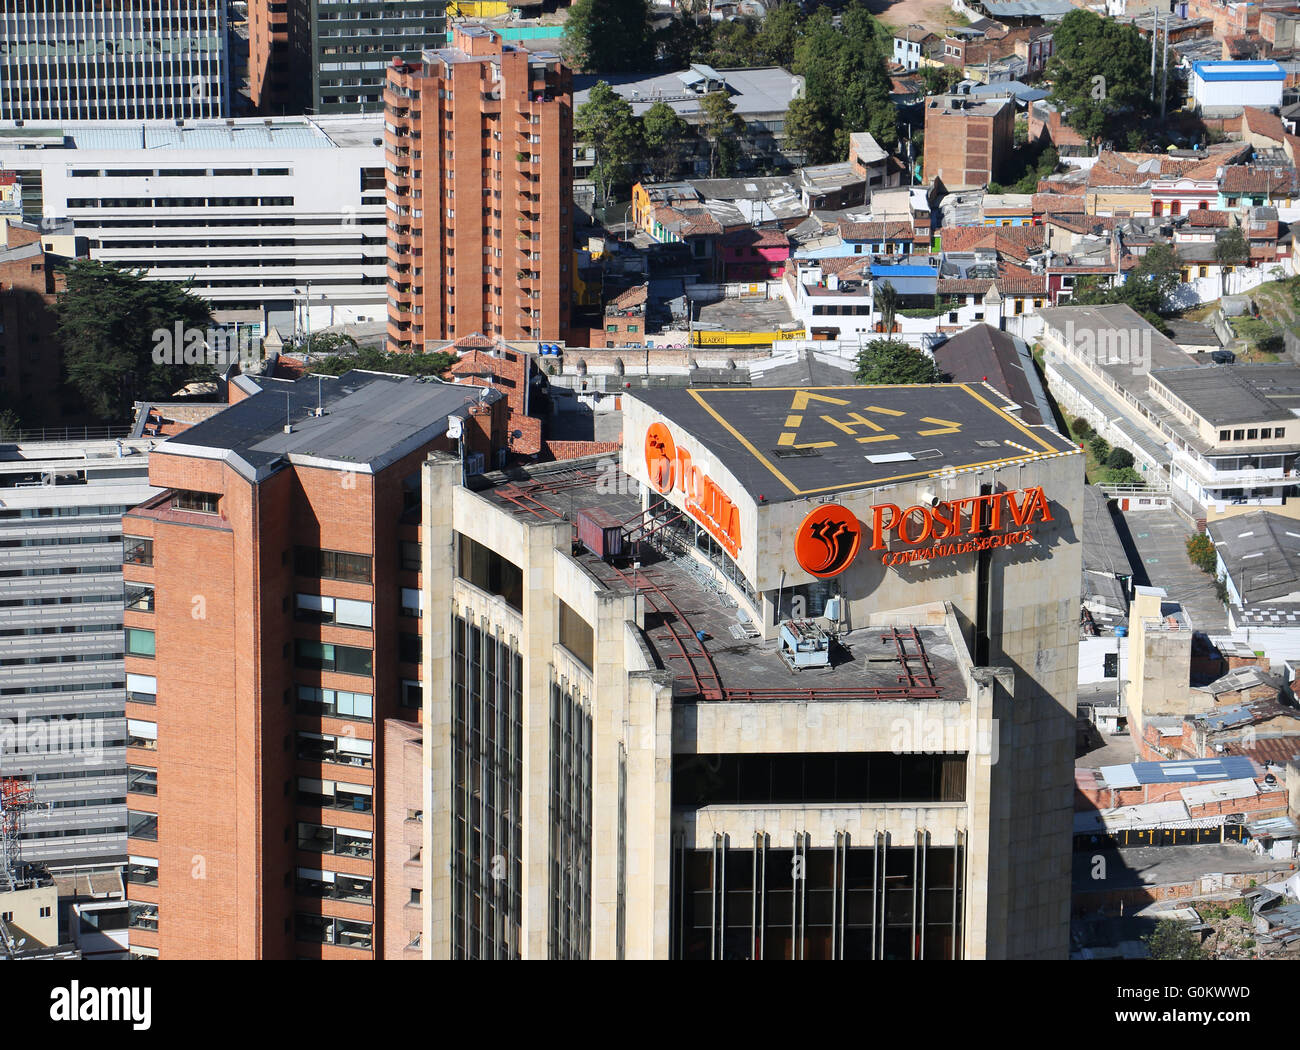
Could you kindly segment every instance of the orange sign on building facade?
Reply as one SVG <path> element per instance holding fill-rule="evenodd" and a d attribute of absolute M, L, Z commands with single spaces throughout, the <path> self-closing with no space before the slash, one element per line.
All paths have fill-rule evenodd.
<path fill-rule="evenodd" d="M 913 506 L 903 509 L 891 503 L 871 507 L 871 551 L 882 551 L 881 564 L 894 565 L 953 556 L 1022 543 L 1032 540 L 1031 524 L 1053 520 L 1042 486 L 936 503 L 933 507 Z M 795 555 L 799 566 L 812 575 L 825 578 L 837 575 L 853 563 L 861 544 L 863 528 L 853 513 L 839 504 L 827 503 L 814 508 L 800 525 L 795 538 Z M 890 533 L 909 547 L 900 550 L 886 551 L 886 542 Z"/>
<path fill-rule="evenodd" d="M 665 494 L 675 489 L 683 494 L 684 510 L 704 527 L 734 559 L 741 547 L 741 533 L 738 509 L 715 481 L 693 464 L 690 452 L 677 446 L 667 425 L 663 423 L 655 423 L 646 429 L 645 458 L 650 484 L 658 491 Z"/>
<path fill-rule="evenodd" d="M 804 518 L 795 535 L 795 557 L 801 568 L 818 578 L 828 578 L 837 575 L 850 565 L 856 557 L 862 538 L 862 526 L 854 514 L 839 504 L 827 503 L 817 507 Z"/>

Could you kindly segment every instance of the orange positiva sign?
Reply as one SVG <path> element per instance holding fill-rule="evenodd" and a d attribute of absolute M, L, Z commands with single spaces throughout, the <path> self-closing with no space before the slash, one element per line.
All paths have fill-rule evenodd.
<path fill-rule="evenodd" d="M 853 513 L 838 504 L 828 503 L 815 508 L 802 521 L 795 536 L 795 555 L 799 566 L 809 573 L 820 578 L 836 576 L 853 562 L 858 552 L 862 536 L 861 524 Z"/>
<path fill-rule="evenodd" d="M 932 543 L 928 546 L 886 552 L 881 557 L 882 564 L 891 565 L 969 553 L 1027 542 L 1033 537 L 1027 526 L 1037 522 L 1049 522 L 1053 520 L 1042 486 L 1016 492 L 1010 491 L 943 502 L 932 508 L 913 506 L 903 510 L 891 503 L 872 507 L 872 551 L 884 550 L 888 533 L 892 532 L 902 542 L 911 545 Z M 1014 526 L 1016 531 L 1002 532 L 1004 526 Z"/>
<path fill-rule="evenodd" d="M 674 489 L 682 493 L 684 510 L 704 527 L 733 558 L 737 555 L 742 544 L 738 509 L 715 481 L 692 463 L 690 454 L 685 448 L 678 448 L 666 424 L 654 423 L 647 429 L 645 441 L 645 458 L 650 484 L 661 493 L 668 493 Z"/>

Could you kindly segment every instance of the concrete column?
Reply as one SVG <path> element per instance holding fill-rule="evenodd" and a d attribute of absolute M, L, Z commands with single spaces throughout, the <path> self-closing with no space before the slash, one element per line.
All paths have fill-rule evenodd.
<path fill-rule="evenodd" d="M 450 740 L 452 723 L 452 596 L 454 576 L 454 492 L 461 480 L 459 458 L 443 453 L 433 453 L 423 467 L 421 545 L 421 563 L 424 610 L 423 625 L 423 753 L 424 757 L 423 884 L 423 955 L 424 959 L 449 959 L 451 950 L 451 811 L 452 797 Z M 389 856 L 389 863 L 400 862 L 400 858 Z"/>

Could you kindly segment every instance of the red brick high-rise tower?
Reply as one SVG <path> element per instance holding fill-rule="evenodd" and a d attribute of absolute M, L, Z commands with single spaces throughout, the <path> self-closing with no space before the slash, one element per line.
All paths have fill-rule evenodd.
<path fill-rule="evenodd" d="M 385 94 L 385 150 L 388 173 L 388 216 L 389 350 L 424 351 L 426 344 L 478 332 L 506 340 L 563 338 L 569 326 L 572 268 L 572 73 L 555 53 L 527 50 L 480 26 L 456 27 L 451 47 L 425 51 L 419 65 L 393 60 Z"/>

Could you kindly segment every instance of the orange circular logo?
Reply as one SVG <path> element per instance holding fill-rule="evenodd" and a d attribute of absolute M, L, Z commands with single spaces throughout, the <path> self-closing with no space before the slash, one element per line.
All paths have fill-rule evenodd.
<path fill-rule="evenodd" d="M 822 578 L 835 576 L 847 568 L 856 557 L 862 539 L 862 527 L 856 516 L 841 505 L 831 503 L 821 505 L 810 512 L 801 523 L 795 536 L 795 555 L 799 566 L 812 575 Z"/>
<path fill-rule="evenodd" d="M 661 493 L 667 492 L 672 488 L 674 466 L 676 459 L 675 443 L 667 426 L 662 423 L 654 423 L 647 429 L 645 441 L 645 460 L 651 485 Z"/>

